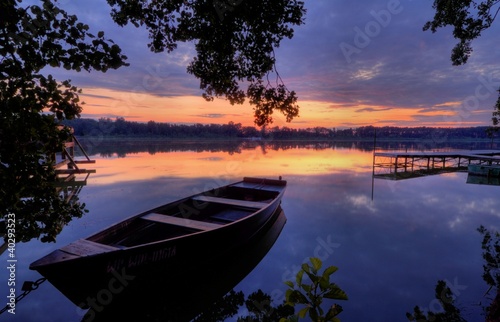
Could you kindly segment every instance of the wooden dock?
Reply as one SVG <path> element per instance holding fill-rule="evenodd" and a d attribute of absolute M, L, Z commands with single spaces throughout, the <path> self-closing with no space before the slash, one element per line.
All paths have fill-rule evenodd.
<path fill-rule="evenodd" d="M 463 151 L 435 152 L 374 152 L 373 159 L 373 177 L 377 178 L 393 180 L 399 180 L 444 173 L 453 172 L 466 172 L 470 164 L 485 165 L 500 165 L 500 150 L 465 150 Z"/>
<path fill-rule="evenodd" d="M 81 168 L 81 164 L 92 164 L 96 162 L 95 160 L 91 160 L 81 144 L 74 135 L 72 128 L 71 131 L 71 135 L 69 140 L 65 143 L 61 152 L 52 157 L 55 166 L 57 177 L 57 181 L 55 184 L 57 191 L 61 193 L 68 202 L 74 198 L 87 183 L 87 179 L 91 173 L 95 173 L 96 169 L 87 169 Z M 75 151 L 79 152 L 79 156 L 75 155 Z"/>

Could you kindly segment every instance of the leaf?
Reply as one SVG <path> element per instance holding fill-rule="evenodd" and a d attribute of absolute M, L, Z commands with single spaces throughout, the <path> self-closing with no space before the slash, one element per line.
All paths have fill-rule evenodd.
<path fill-rule="evenodd" d="M 347 295 L 344 291 L 334 284 L 333 284 L 329 287 L 331 288 L 330 291 L 324 294 L 324 298 L 333 299 L 344 300 L 348 300 L 348 296 Z"/>
<path fill-rule="evenodd" d="M 311 321 L 319 321 L 319 318 L 318 313 L 315 309 L 311 309 L 310 311 L 309 309 L 309 315 L 311 319 Z"/>
<path fill-rule="evenodd" d="M 296 303 L 293 298 L 292 295 L 294 291 L 295 290 L 289 289 L 288 289 L 285 294 L 286 304 L 289 305 L 293 307 L 295 304 Z"/>
<path fill-rule="evenodd" d="M 302 281 L 304 272 L 305 271 L 301 270 L 297 273 L 296 278 L 296 282 L 298 286 L 302 285 Z"/>
<path fill-rule="evenodd" d="M 294 288 L 294 285 L 292 281 L 285 281 L 284 283 L 291 288 Z"/>
<path fill-rule="evenodd" d="M 330 285 L 329 280 L 330 279 L 325 279 L 325 277 L 321 277 L 319 280 L 319 284 L 322 291 L 324 291 L 329 288 Z"/>
<path fill-rule="evenodd" d="M 314 272 L 317 273 L 322 266 L 322 262 L 319 258 L 313 257 L 311 257 L 310 260 L 311 264 L 312 262 Z"/>
<path fill-rule="evenodd" d="M 311 285 L 306 284 L 302 284 L 304 285 L 301 285 L 302 289 L 303 289 L 308 293 L 312 292 L 311 291 Z"/>
<path fill-rule="evenodd" d="M 298 315 L 300 318 L 304 318 L 308 312 L 309 312 L 310 308 L 311 307 L 307 306 L 305 307 L 298 312 Z"/>
<path fill-rule="evenodd" d="M 292 291 L 288 294 L 287 299 L 290 303 L 294 303 L 307 304 L 308 302 L 307 297 L 299 291 L 297 290 L 290 290 Z"/>
<path fill-rule="evenodd" d="M 335 317 L 343 311 L 343 309 L 340 305 L 334 304 L 330 307 L 330 308 L 325 317 L 325 320 L 328 321 L 340 321 L 336 318 Z"/>
<path fill-rule="evenodd" d="M 330 275 L 334 273 L 338 270 L 338 268 L 334 266 L 331 266 L 327 267 L 323 273 L 323 277 L 329 279 Z"/>
<path fill-rule="evenodd" d="M 309 272 L 310 271 L 305 271 L 305 272 L 308 276 L 311 281 L 315 284 L 317 284 L 317 283 L 319 279 L 319 277 L 313 273 Z"/>

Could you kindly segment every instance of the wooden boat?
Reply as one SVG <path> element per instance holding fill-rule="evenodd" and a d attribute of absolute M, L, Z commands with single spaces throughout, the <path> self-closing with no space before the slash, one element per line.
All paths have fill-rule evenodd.
<path fill-rule="evenodd" d="M 228 250 L 241 246 L 254 235 L 268 222 L 280 204 L 286 187 L 286 181 L 261 178 L 244 178 L 242 181 L 200 193 L 150 210 L 127 219 L 86 238 L 80 239 L 53 252 L 32 263 L 29 268 L 37 271 L 48 279 L 54 286 L 75 281 L 75 277 L 79 277 L 79 287 L 86 287 L 86 279 L 90 280 L 118 278 L 117 274 L 133 274 L 135 270 L 150 266 L 170 267 L 194 259 L 209 258 L 222 250 Z M 88 276 L 83 281 L 81 276 Z"/>

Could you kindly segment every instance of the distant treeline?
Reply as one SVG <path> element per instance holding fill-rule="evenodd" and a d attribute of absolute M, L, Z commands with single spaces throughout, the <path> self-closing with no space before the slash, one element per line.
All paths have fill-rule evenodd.
<path fill-rule="evenodd" d="M 374 138 L 375 134 L 378 139 L 427 139 L 436 141 L 450 139 L 487 139 L 491 137 L 489 127 L 485 126 L 480 127 L 448 128 L 418 127 L 393 127 L 389 126 L 381 127 L 366 126 L 355 128 L 342 129 L 319 127 L 300 129 L 294 129 L 286 127 L 265 127 L 260 129 L 250 126 L 243 126 L 239 123 L 217 124 L 195 124 L 191 125 L 185 124 L 161 123 L 153 121 L 145 123 L 129 121 L 119 117 L 114 120 L 107 118 L 102 118 L 98 120 L 82 118 L 64 122 L 67 125 L 73 127 L 77 136 L 142 137 L 198 138 L 251 138 L 274 139 L 363 139 Z"/>

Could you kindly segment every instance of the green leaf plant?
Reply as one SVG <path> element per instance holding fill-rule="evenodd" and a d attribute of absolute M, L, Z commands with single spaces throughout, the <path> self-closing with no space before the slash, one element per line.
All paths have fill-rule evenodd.
<path fill-rule="evenodd" d="M 323 299 L 340 300 L 347 300 L 348 298 L 346 293 L 330 280 L 331 275 L 339 269 L 334 266 L 329 266 L 321 273 L 319 272 L 323 264 L 321 260 L 311 256 L 310 263 L 304 263 L 301 270 L 297 273 L 295 283 L 291 281 L 284 282 L 289 288 L 286 293 L 286 304 L 293 307 L 299 304 L 304 306 L 299 310 L 298 314 L 288 319 L 282 318 L 279 322 L 296 321 L 300 318 L 304 318 L 308 315 L 311 320 L 317 322 L 335 321 L 336 322 L 341 321 L 337 317 L 342 311 L 342 307 L 337 304 L 332 304 L 326 312 L 322 307 Z"/>

